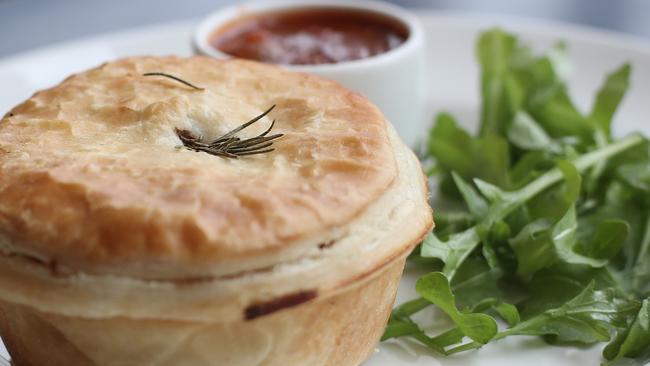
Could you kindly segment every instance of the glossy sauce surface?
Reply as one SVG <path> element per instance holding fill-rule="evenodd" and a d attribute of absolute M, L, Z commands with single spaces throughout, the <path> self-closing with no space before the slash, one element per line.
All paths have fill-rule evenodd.
<path fill-rule="evenodd" d="M 405 26 L 396 20 L 380 14 L 367 11 L 333 8 L 309 8 L 284 11 L 260 13 L 240 18 L 216 30 L 210 40 L 211 45 L 222 52 L 236 57 L 271 63 L 299 65 L 330 64 L 367 58 L 384 53 L 402 44 L 409 37 Z"/>

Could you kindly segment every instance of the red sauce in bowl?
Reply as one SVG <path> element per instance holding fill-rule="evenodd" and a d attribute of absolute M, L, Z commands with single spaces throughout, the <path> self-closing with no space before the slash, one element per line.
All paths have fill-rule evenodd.
<path fill-rule="evenodd" d="M 375 12 L 338 8 L 306 8 L 294 10 L 260 13 L 237 19 L 216 30 L 210 38 L 210 44 L 220 51 L 235 57 L 271 63 L 290 65 L 305 65 L 330 64 L 367 58 L 384 53 L 404 43 L 408 36 L 407 28 L 396 19 Z"/>

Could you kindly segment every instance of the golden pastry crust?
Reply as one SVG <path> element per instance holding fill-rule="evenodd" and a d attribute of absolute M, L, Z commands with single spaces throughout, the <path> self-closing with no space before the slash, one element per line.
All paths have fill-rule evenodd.
<path fill-rule="evenodd" d="M 355 219 L 389 188 L 397 173 L 395 158 L 383 116 L 369 101 L 334 82 L 247 61 L 219 61 L 207 58 L 135 57 L 112 62 L 70 77 L 56 87 L 40 92 L 8 113 L 0 123 L 0 242 L 5 252 L 27 254 L 49 263 L 87 272 L 121 273 L 121 268 L 135 268 L 146 263 L 156 263 L 169 269 L 207 266 L 275 253 L 313 238 L 319 238 Z M 269 117 L 276 120 L 274 131 L 286 134 L 274 144 L 275 152 L 236 159 L 226 159 L 185 149 L 173 130 L 184 129 L 208 139 L 217 137 L 275 104 Z M 167 72 L 206 88 L 200 92 L 164 78 L 141 76 L 147 72 Z M 241 135 L 255 135 L 267 128 L 271 120 L 267 118 Z"/>

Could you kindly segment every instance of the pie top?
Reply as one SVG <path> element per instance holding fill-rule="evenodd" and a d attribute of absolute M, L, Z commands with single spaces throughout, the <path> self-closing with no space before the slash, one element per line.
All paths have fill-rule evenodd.
<path fill-rule="evenodd" d="M 120 268 L 145 268 L 148 262 L 175 268 L 210 266 L 279 252 L 347 225 L 388 189 L 398 173 L 384 117 L 367 99 L 333 82 L 315 76 L 290 72 L 274 66 L 239 60 L 222 61 L 201 57 L 135 57 L 115 61 L 70 77 L 57 86 L 39 92 L 6 114 L 0 122 L 0 250 L 30 256 L 48 264 L 90 272 L 120 273 Z M 273 142 L 271 152 L 234 158 L 217 156 L 185 147 L 177 132 L 181 130 L 203 141 L 212 141 L 275 105 L 269 114 L 236 135 L 244 139 L 261 134 L 275 121 L 271 134 L 284 134 Z M 200 86 L 201 91 L 162 76 L 142 76 L 152 72 L 164 72 Z"/>

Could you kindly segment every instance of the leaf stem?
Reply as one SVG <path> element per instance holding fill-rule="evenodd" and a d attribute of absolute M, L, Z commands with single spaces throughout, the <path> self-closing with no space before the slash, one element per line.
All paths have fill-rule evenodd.
<path fill-rule="evenodd" d="M 643 141 L 643 137 L 639 135 L 633 135 L 581 156 L 573 161 L 573 163 L 578 171 L 582 173 L 587 169 L 612 157 L 634 146 L 639 144 Z M 521 203 L 525 202 L 549 187 L 559 182 L 562 178 L 562 173 L 558 168 L 554 168 L 522 188 L 520 190 L 513 193 Z"/>
<path fill-rule="evenodd" d="M 450 355 L 470 350 L 475 349 L 477 349 L 485 345 L 480 343 L 473 341 L 466 343 L 456 347 L 450 349 L 445 351 L 445 355 Z M 497 336 L 501 334 L 500 332 Z M 494 339 L 492 340 L 496 339 L 496 335 Z"/>
<path fill-rule="evenodd" d="M 405 316 L 409 316 L 418 312 L 431 305 L 431 302 L 423 298 L 419 297 L 419 298 L 414 299 L 401 304 L 393 311 L 393 315 L 400 317 Z"/>

